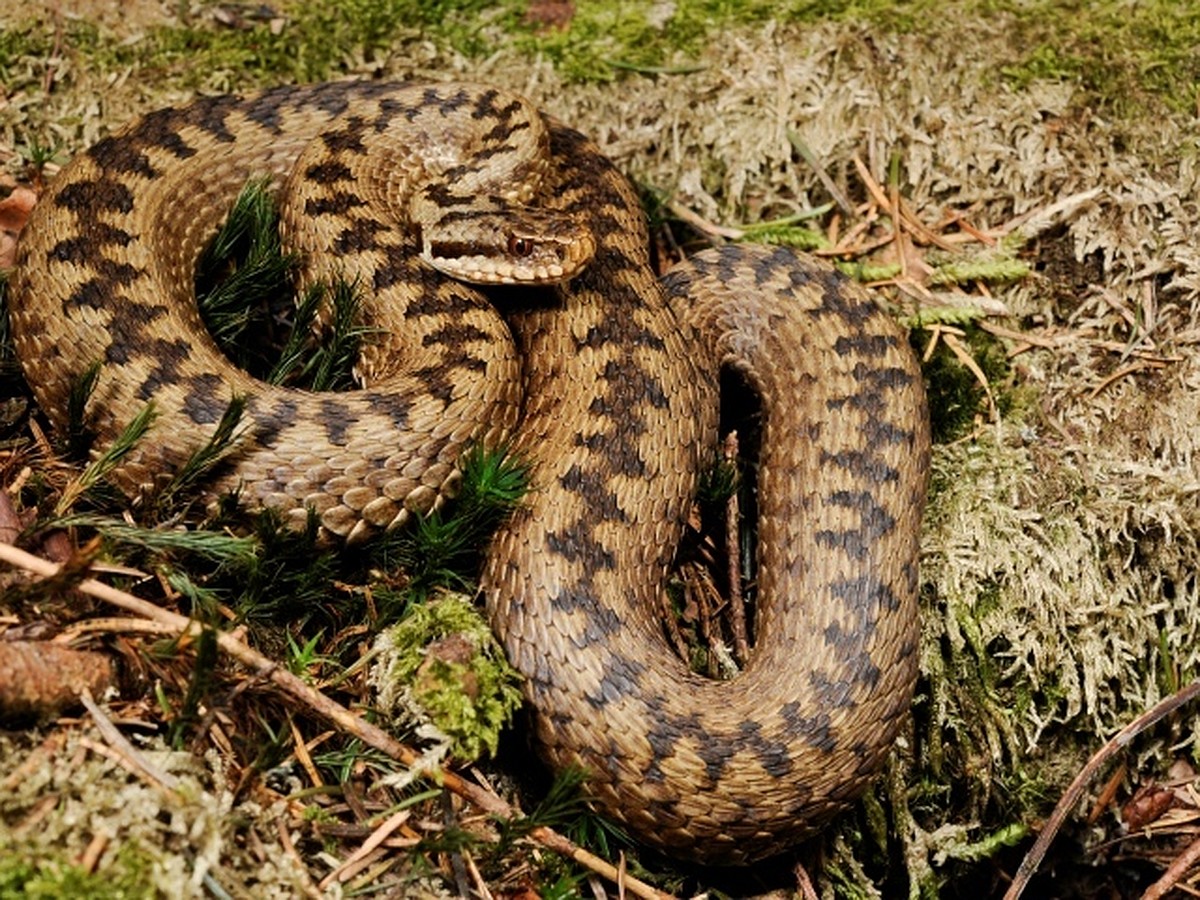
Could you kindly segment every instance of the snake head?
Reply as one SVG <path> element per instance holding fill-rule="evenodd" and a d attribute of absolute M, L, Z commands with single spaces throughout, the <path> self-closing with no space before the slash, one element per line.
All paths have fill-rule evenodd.
<path fill-rule="evenodd" d="M 493 209 L 465 213 L 457 208 L 453 213 L 421 228 L 422 258 L 437 270 L 456 279 L 475 284 L 553 284 L 567 281 L 581 272 L 596 254 L 595 236 L 586 225 L 560 212 L 525 208 L 499 210 Z"/>

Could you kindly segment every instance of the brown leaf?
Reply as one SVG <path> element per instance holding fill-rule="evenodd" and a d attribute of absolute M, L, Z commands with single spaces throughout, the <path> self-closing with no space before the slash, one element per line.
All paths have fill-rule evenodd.
<path fill-rule="evenodd" d="M 0 270 L 8 269 L 13 267 L 15 263 L 16 237 L 0 230 Z"/>
<path fill-rule="evenodd" d="M 38 197 L 37 193 L 28 188 L 16 187 L 6 199 L 0 201 L 0 231 L 11 232 L 14 236 L 21 231 L 30 213 L 36 204 Z"/>
<path fill-rule="evenodd" d="M 575 14 L 575 5 L 573 0 L 531 0 L 525 15 L 526 24 L 537 26 L 539 31 L 565 31 L 569 26 Z"/>
<path fill-rule="evenodd" d="M 1121 809 L 1122 819 L 1131 831 L 1139 831 L 1156 821 L 1173 805 L 1175 798 L 1174 792 L 1155 784 L 1142 786 Z"/>
<path fill-rule="evenodd" d="M 37 201 L 37 194 L 28 188 L 18 187 L 13 189 L 10 195 L 0 202 L 0 269 L 11 268 L 15 262 L 16 239 Z"/>

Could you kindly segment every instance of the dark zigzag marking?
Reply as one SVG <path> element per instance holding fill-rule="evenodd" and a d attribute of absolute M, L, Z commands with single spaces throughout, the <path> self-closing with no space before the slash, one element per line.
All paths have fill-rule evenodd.
<path fill-rule="evenodd" d="M 81 181 L 70 183 L 55 195 L 54 204 L 59 207 L 76 213 L 111 212 L 128 214 L 134 209 L 134 199 L 131 190 L 124 184 L 119 181 L 108 178 L 101 178 L 94 181 Z"/>
<path fill-rule="evenodd" d="M 94 256 L 99 256 L 105 248 L 113 245 L 127 247 L 134 239 L 131 234 L 115 226 L 102 222 L 92 224 L 86 233 L 77 237 L 60 240 L 46 253 L 48 262 L 64 262 L 82 265 L 89 263 Z"/>
<path fill-rule="evenodd" d="M 837 531 L 825 529 L 815 532 L 814 539 L 818 544 L 841 550 L 854 559 L 862 560 L 867 557 L 879 538 L 891 532 L 895 525 L 895 520 L 884 507 L 877 503 L 870 492 L 837 491 L 827 497 L 825 501 L 828 505 L 857 511 L 860 519 L 860 528 Z"/>

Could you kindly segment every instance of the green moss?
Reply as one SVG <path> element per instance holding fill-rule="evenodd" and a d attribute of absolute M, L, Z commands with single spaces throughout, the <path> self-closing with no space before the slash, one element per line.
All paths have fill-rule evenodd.
<path fill-rule="evenodd" d="M 124 844 L 113 858 L 94 872 L 90 872 L 70 862 L 67 854 L 49 856 L 40 851 L 34 852 L 15 847 L 0 836 L 0 900 L 57 900 L 68 897 L 74 900 L 128 900 L 159 896 L 145 872 L 154 862 L 141 855 L 134 843 Z"/>
<path fill-rule="evenodd" d="M 16 81 L 26 61 L 47 55 L 51 51 L 50 35 L 31 22 L 7 25 L 0 32 L 0 81 L 8 85 Z"/>
<path fill-rule="evenodd" d="M 504 448 L 486 448 L 478 445 L 466 452 L 460 462 L 462 481 L 453 503 L 416 520 L 411 529 L 400 529 L 383 535 L 371 548 L 371 556 L 382 569 L 399 568 L 406 572 L 408 579 L 405 592 L 395 598 L 399 604 L 379 598 L 381 617 L 388 622 L 411 601 L 424 599 L 440 588 L 470 590 L 492 533 L 518 505 L 529 487 L 529 467 L 526 461 Z"/>
<path fill-rule="evenodd" d="M 1195 50 L 1200 41 L 1200 22 L 1193 5 L 1162 0 L 1133 4 L 1113 2 L 1043 2 L 1034 3 L 994 3 L 1014 18 L 1014 46 L 1028 48 L 1019 60 L 1001 70 L 1003 78 L 1020 89 L 1041 78 L 1076 82 L 1089 96 L 1090 101 L 1117 114 L 1138 112 L 1149 97 L 1157 98 L 1177 112 L 1194 111 L 1200 83 L 1200 57 Z"/>
<path fill-rule="evenodd" d="M 932 355 L 923 365 L 934 442 L 946 443 L 967 435 L 975 426 L 978 417 L 990 415 L 983 386 L 977 377 L 943 341 L 939 341 Z M 1011 369 L 1003 348 L 995 338 L 980 329 L 966 326 L 964 338 L 959 338 L 986 378 L 999 414 L 1003 417 L 1012 413 L 1017 408 L 1018 395 L 1007 388 L 1011 375 Z"/>
<path fill-rule="evenodd" d="M 448 594 L 437 601 L 414 606 L 403 620 L 382 633 L 378 645 L 385 657 L 373 675 L 379 689 L 381 706 L 398 710 L 405 708 L 405 695 L 451 740 L 451 754 L 462 760 L 475 760 L 485 752 L 495 754 L 500 734 L 521 704 L 520 676 L 507 662 L 487 623 L 464 596 Z"/>
<path fill-rule="evenodd" d="M 667 75 L 688 73 L 711 36 L 731 27 L 752 26 L 770 20 L 804 25 L 833 20 L 861 21 L 872 29 L 937 37 L 948 4 L 941 0 L 862 0 L 770 2 L 766 0 L 682 0 L 670 6 L 647 0 L 582 0 L 563 28 L 531 20 L 526 4 L 515 0 L 440 0 L 350 0 L 340 3 L 300 0 L 282 6 L 277 20 L 248 18 L 235 28 L 204 18 L 152 29 L 133 42 L 103 33 L 87 22 L 70 20 L 62 32 L 63 51 L 102 73 L 134 67 L 182 88 L 221 85 L 247 87 L 284 80 L 307 81 L 326 79 L 366 64 L 383 64 L 405 39 L 416 36 L 479 58 L 512 41 L 529 54 L 547 56 L 569 79 L 610 81 L 628 70 Z M 1200 22 L 1188 5 L 1161 0 L 1131 6 L 1111 0 L 1101 3 L 1000 0 L 971 0 L 955 7 L 960 16 L 985 15 L 1010 34 L 1014 57 L 1000 68 L 1000 77 L 1019 90 L 1044 79 L 1076 82 L 1100 107 L 1132 112 L 1152 96 L 1178 111 L 1195 109 L 1200 63 L 1194 49 L 1200 40 Z M 51 24 L 32 20 L 10 23 L 0 35 L 0 80 L 11 85 L 38 59 L 46 59 L 54 45 L 55 33 Z"/>

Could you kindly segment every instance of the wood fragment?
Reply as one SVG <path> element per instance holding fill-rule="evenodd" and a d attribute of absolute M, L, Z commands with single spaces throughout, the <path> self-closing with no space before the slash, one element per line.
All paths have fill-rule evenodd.
<path fill-rule="evenodd" d="M 818 895 L 812 882 L 807 870 L 803 865 L 798 863 L 795 868 L 794 871 L 798 887 L 804 900 L 819 900 Z"/>
<path fill-rule="evenodd" d="M 1094 825 L 1109 806 L 1114 800 L 1127 772 L 1127 766 L 1123 764 L 1116 768 L 1102 789 L 1086 820 L 1088 825 Z"/>
<path fill-rule="evenodd" d="M 105 653 L 77 649 L 48 641 L 0 641 L 0 720 L 44 720 L 79 706 L 81 692 L 103 693 L 115 683 L 116 674 L 113 662 Z"/>
<path fill-rule="evenodd" d="M 128 768 L 147 782 L 172 792 L 177 792 L 180 786 L 178 778 L 152 762 L 131 743 L 97 704 L 89 692 L 85 690 L 80 699 L 111 750 L 122 757 Z"/>
<path fill-rule="evenodd" d="M 1175 859 L 1161 877 L 1142 894 L 1141 900 L 1162 900 L 1173 888 L 1182 887 L 1179 883 L 1187 874 L 1191 868 L 1200 862 L 1200 836 Z"/>
<path fill-rule="evenodd" d="M 395 813 L 389 817 L 373 831 L 360 847 L 348 856 L 339 867 L 327 874 L 317 886 L 324 891 L 335 883 L 344 883 L 360 871 L 366 861 L 387 839 L 396 830 L 411 817 L 411 810 L 406 809 Z"/>
<path fill-rule="evenodd" d="M 1022 861 L 1002 900 L 1018 900 L 1039 867 L 1056 835 L 1078 802 L 1085 787 L 1109 759 L 1126 748 L 1135 737 L 1149 727 L 1200 696 L 1200 680 L 1193 682 L 1160 702 L 1122 729 L 1095 753 L 1064 792 L 1035 842 Z"/>

